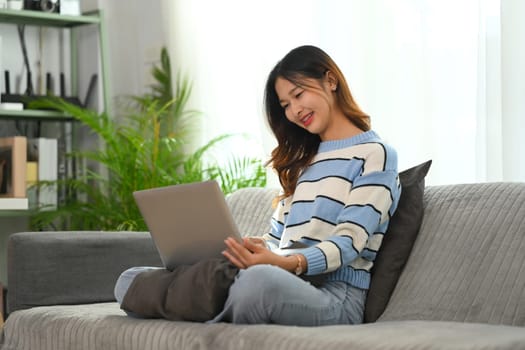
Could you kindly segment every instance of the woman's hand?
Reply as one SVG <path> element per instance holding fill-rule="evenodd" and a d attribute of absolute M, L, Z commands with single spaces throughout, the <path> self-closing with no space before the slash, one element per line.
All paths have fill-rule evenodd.
<path fill-rule="evenodd" d="M 259 237 L 247 237 L 246 239 L 250 241 L 250 242 L 254 244 L 259 245 L 262 247 L 267 248 L 267 245 L 265 240 Z"/>
<path fill-rule="evenodd" d="M 280 256 L 270 251 L 263 240 L 259 238 L 243 238 L 242 243 L 229 236 L 225 241 L 227 249 L 221 253 L 232 263 L 240 269 L 244 269 L 257 264 L 268 264 L 280 266 L 284 268 L 283 263 L 285 263 L 286 257 Z"/>

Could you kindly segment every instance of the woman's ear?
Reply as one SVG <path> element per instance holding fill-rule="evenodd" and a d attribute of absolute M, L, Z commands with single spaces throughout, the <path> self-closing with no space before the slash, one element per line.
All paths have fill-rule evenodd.
<path fill-rule="evenodd" d="M 336 91 L 338 86 L 338 81 L 336 77 L 332 72 L 328 70 L 325 74 L 325 78 L 329 88 L 332 91 Z"/>

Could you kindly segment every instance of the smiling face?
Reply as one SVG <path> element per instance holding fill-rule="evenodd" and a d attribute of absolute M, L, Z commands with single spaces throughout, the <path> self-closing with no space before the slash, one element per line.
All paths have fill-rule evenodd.
<path fill-rule="evenodd" d="M 305 129 L 313 134 L 318 134 L 323 141 L 338 139 L 344 137 L 348 137 L 346 133 L 340 133 L 352 123 L 342 114 L 335 101 L 335 91 L 337 87 L 337 83 L 328 75 L 321 81 L 313 79 L 304 79 L 299 85 L 281 77 L 277 78 L 275 84 L 275 90 L 278 96 L 280 104 L 284 110 L 286 118 L 291 122 Z"/>

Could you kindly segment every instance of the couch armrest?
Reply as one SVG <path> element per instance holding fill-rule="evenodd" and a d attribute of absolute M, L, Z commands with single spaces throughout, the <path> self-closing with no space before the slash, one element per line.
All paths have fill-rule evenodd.
<path fill-rule="evenodd" d="M 91 231 L 65 232 L 24 232 L 11 235 L 8 241 L 8 275 L 7 312 L 38 306 L 61 304 L 72 304 L 114 301 L 113 290 L 116 280 L 122 271 L 133 266 L 162 266 L 161 260 L 148 232 L 99 232 Z"/>

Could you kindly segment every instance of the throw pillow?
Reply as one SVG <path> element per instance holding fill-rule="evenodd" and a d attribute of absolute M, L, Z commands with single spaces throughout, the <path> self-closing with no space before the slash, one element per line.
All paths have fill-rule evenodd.
<path fill-rule="evenodd" d="M 181 320 L 197 322 L 202 322 L 212 319 L 221 311 L 227 298 L 229 289 L 235 278 L 239 269 L 231 264 L 225 257 L 204 260 L 191 265 L 179 265 L 172 271 L 165 269 L 157 269 L 140 273 L 133 280 L 122 301 L 121 308 L 137 317 L 148 318 L 164 318 L 170 320 Z"/>
<path fill-rule="evenodd" d="M 420 228 L 424 213 L 423 202 L 423 197 L 425 185 L 425 179 L 432 161 L 428 161 L 399 173 L 402 190 L 397 209 L 391 219 L 372 269 L 372 275 L 364 312 L 364 323 L 375 322 L 384 311 L 410 253 Z"/>

